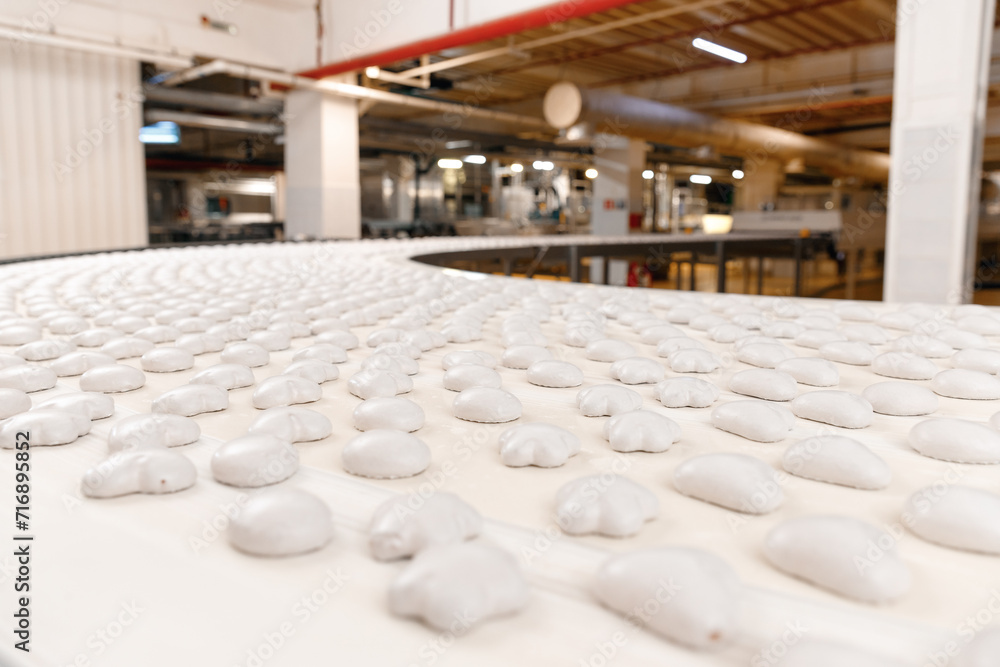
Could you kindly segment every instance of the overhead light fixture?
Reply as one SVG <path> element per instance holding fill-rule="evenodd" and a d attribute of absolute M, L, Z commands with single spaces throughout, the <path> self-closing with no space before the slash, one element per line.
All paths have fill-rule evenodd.
<path fill-rule="evenodd" d="M 689 179 L 691 183 L 706 185 L 712 183 L 712 177 L 707 175 L 696 174 L 690 176 Z"/>
<path fill-rule="evenodd" d="M 449 141 L 445 143 L 445 148 L 450 150 L 454 150 L 454 149 L 471 147 L 474 143 L 470 140 L 457 140 L 453 141 Z"/>
<path fill-rule="evenodd" d="M 732 177 L 737 180 L 743 179 L 745 175 L 742 170 L 737 169 L 732 171 Z"/>
<path fill-rule="evenodd" d="M 653 170 L 647 169 L 642 172 L 642 178 L 646 180 L 650 180 L 654 178 L 654 174 Z"/>
<path fill-rule="evenodd" d="M 464 162 L 472 164 L 485 164 L 486 160 L 486 157 L 482 155 L 468 155 L 463 158 Z"/>
<path fill-rule="evenodd" d="M 544 171 L 548 171 L 554 169 L 554 164 L 550 161 L 546 161 L 538 160 L 534 161 L 532 166 L 537 170 Z"/>
<path fill-rule="evenodd" d="M 176 122 L 168 121 L 161 121 L 140 128 L 139 135 L 140 142 L 146 144 L 176 144 L 180 142 L 180 129 Z"/>
<path fill-rule="evenodd" d="M 456 159 L 446 158 L 442 158 L 438 160 L 438 167 L 444 169 L 458 169 L 462 168 L 463 164 L 462 160 Z"/>
<path fill-rule="evenodd" d="M 370 79 L 379 79 L 381 72 L 380 67 L 376 66 L 370 66 L 365 69 L 365 75 Z"/>
<path fill-rule="evenodd" d="M 595 179 L 598 175 L 598 171 L 594 168 L 588 168 L 585 172 L 585 176 L 590 179 Z"/>
<path fill-rule="evenodd" d="M 519 163 L 514 163 L 510 165 L 510 170 L 515 173 L 519 173 L 522 172 L 524 167 Z"/>
<path fill-rule="evenodd" d="M 714 43 L 701 38 L 695 38 L 692 43 L 694 47 L 732 61 L 739 63 L 745 63 L 748 57 L 742 53 Z"/>

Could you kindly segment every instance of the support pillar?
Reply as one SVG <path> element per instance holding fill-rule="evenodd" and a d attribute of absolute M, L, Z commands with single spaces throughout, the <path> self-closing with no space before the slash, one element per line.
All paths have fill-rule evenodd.
<path fill-rule="evenodd" d="M 285 168 L 287 179 L 287 217 L 285 225 L 286 239 L 326 238 L 355 239 L 361 236 L 359 149 L 357 101 L 308 90 L 293 90 L 286 100 Z"/>
<path fill-rule="evenodd" d="M 642 195 L 643 189 L 642 172 L 645 167 L 646 142 L 615 135 L 597 135 L 594 142 L 594 165 L 598 172 L 597 178 L 593 181 L 592 200 L 591 233 L 600 236 L 619 236 L 629 234 L 629 215 L 634 211 L 642 215 Z M 627 280 L 628 262 L 611 260 L 608 273 L 608 284 L 625 285 Z M 603 259 L 595 257 L 591 259 L 590 279 L 592 283 L 603 283 L 605 272 Z"/>
<path fill-rule="evenodd" d="M 935 303 L 962 303 L 971 300 L 974 250 L 978 221 L 979 189 L 988 75 L 995 8 L 994 0 L 967 0 L 958 4 L 949 0 L 924 0 L 912 3 L 900 3 L 896 19 L 894 91 L 884 287 L 885 301 L 919 301 Z"/>

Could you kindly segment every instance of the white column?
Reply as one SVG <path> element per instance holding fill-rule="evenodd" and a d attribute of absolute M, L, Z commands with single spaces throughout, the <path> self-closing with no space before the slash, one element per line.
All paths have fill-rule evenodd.
<path fill-rule="evenodd" d="M 971 299 L 972 259 L 977 227 L 979 188 L 989 60 L 995 8 L 994 0 L 922 0 L 899 4 L 897 15 L 892 132 L 892 159 L 889 187 L 884 294 L 885 301 L 920 301 L 938 303 L 961 303 Z"/>
<path fill-rule="evenodd" d="M 289 94 L 286 104 L 285 165 L 287 188 L 285 238 L 359 238 L 361 234 L 359 152 L 358 141 L 358 114 L 356 101 L 306 90 L 294 90 Z"/>
<path fill-rule="evenodd" d="M 766 205 L 776 203 L 778 196 L 778 192 L 785 180 L 785 166 L 780 160 L 764 160 L 766 161 L 752 163 L 748 161 L 743 179 L 737 182 L 736 193 L 736 210 L 747 211 L 762 211 Z"/>
<path fill-rule="evenodd" d="M 635 207 L 640 214 L 642 210 L 642 171 L 645 166 L 646 144 L 642 141 L 614 135 L 598 135 L 594 142 L 594 166 L 599 174 L 593 182 L 592 197 L 591 234 L 603 236 L 618 236 L 628 234 L 629 215 Z M 627 261 L 612 261 L 609 273 L 609 284 L 625 285 L 628 268 Z M 603 258 L 592 258 L 590 282 L 603 283 Z"/>

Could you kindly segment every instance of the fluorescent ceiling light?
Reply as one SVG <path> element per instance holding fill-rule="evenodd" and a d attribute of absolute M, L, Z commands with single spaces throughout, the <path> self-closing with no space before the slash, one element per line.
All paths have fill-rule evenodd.
<path fill-rule="evenodd" d="M 742 53 L 714 43 L 701 38 L 695 38 L 692 43 L 694 47 L 732 61 L 739 63 L 745 63 L 748 57 Z"/>
<path fill-rule="evenodd" d="M 370 66 L 365 69 L 365 75 L 370 79 L 377 79 L 380 77 L 381 71 L 378 66 Z"/>
<path fill-rule="evenodd" d="M 590 179 L 594 179 L 598 176 L 598 172 L 597 169 L 593 168 L 588 168 L 585 172 L 585 176 Z"/>
<path fill-rule="evenodd" d="M 169 121 L 160 121 L 140 128 L 139 137 L 140 142 L 147 144 L 176 144 L 180 142 L 180 131 L 179 127 L 175 122 Z"/>
<path fill-rule="evenodd" d="M 647 169 L 642 172 L 642 178 L 646 180 L 650 180 L 654 178 L 654 172 L 651 170 Z"/>
<path fill-rule="evenodd" d="M 472 164 L 485 164 L 486 160 L 486 157 L 482 155 L 468 155 L 463 158 L 464 162 Z"/>
<path fill-rule="evenodd" d="M 514 163 L 510 165 L 510 170 L 515 173 L 519 173 L 523 171 L 523 167 L 524 166 L 519 163 Z"/>
<path fill-rule="evenodd" d="M 461 160 L 458 159 L 442 158 L 438 160 L 438 167 L 445 169 L 458 169 L 462 168 L 463 164 Z"/>
<path fill-rule="evenodd" d="M 744 178 L 745 174 L 742 170 L 736 169 L 738 170 L 733 170 L 732 175 L 733 178 L 737 180 Z"/>
<path fill-rule="evenodd" d="M 706 175 L 694 174 L 696 175 L 691 175 L 689 179 L 692 183 L 705 185 L 710 184 L 712 180 L 711 176 Z"/>
<path fill-rule="evenodd" d="M 545 161 L 537 160 L 539 161 L 534 161 L 532 166 L 537 170 L 546 171 L 554 169 L 554 164 L 550 161 Z"/>
<path fill-rule="evenodd" d="M 445 143 L 445 148 L 451 150 L 459 148 L 464 148 L 472 146 L 473 142 L 470 140 L 457 140 L 453 141 L 449 141 Z"/>

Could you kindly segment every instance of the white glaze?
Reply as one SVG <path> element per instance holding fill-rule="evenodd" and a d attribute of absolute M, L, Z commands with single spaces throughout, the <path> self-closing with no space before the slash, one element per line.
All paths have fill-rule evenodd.
<path fill-rule="evenodd" d="M 18 389 L 6 388 L 0 388 L 0 420 L 6 419 L 18 414 L 25 412 L 31 409 L 32 405 L 31 399 L 27 393 Z"/>
<path fill-rule="evenodd" d="M 673 479 L 675 488 L 682 494 L 723 507 L 748 514 L 767 514 L 778 508 L 784 502 L 784 494 L 778 482 L 778 473 L 764 461 L 747 455 L 731 453 L 704 454 L 687 460 L 675 469 Z"/>
<path fill-rule="evenodd" d="M 893 378 L 913 380 L 930 380 L 939 372 L 937 366 L 929 360 L 916 354 L 905 352 L 889 352 L 878 355 L 872 362 L 872 371 L 876 374 Z"/>
<path fill-rule="evenodd" d="M 781 523 L 769 532 L 764 542 L 764 555 L 775 567 L 789 574 L 847 597 L 870 603 L 885 603 L 898 599 L 908 592 L 912 579 L 909 569 L 898 554 L 895 538 L 877 527 L 850 517 L 816 515 L 796 518 Z"/>
<path fill-rule="evenodd" d="M 871 424 L 873 417 L 873 410 L 871 404 L 860 396 L 847 392 L 835 390 L 818 390 L 804 393 L 790 403 L 791 410 L 797 417 L 841 427 L 856 429 L 865 428 Z"/>
<path fill-rule="evenodd" d="M 368 431 L 378 429 L 386 429 L 410 432 L 420 429 L 425 424 L 425 417 L 423 409 L 416 403 L 406 398 L 394 397 L 375 397 L 362 402 L 353 410 L 353 423 L 355 428 L 361 431 Z"/>
<path fill-rule="evenodd" d="M 522 370 L 526 369 L 532 364 L 536 362 L 552 358 L 552 354 L 547 348 L 535 345 L 515 345 L 507 348 L 504 352 L 501 359 L 501 364 L 507 368 Z"/>
<path fill-rule="evenodd" d="M 322 398 L 322 389 L 320 385 L 307 379 L 295 376 L 285 375 L 276 375 L 259 382 L 252 395 L 252 403 L 254 407 L 261 410 L 298 404 L 315 402 Z"/>
<path fill-rule="evenodd" d="M 670 354 L 668 358 L 668 364 L 673 372 L 686 373 L 709 373 L 720 368 L 723 363 L 717 356 L 706 350 L 693 348 L 680 349 Z"/>
<path fill-rule="evenodd" d="M 818 640 L 806 637 L 801 639 L 795 638 L 797 642 L 788 647 L 782 658 L 776 663 L 776 667 L 907 667 L 905 664 L 863 651 L 853 647 L 831 642 Z"/>
<path fill-rule="evenodd" d="M 249 367 L 239 364 L 226 363 L 210 366 L 196 374 L 188 383 L 193 384 L 206 384 L 218 386 L 228 390 L 252 386 L 255 381 L 253 372 Z"/>
<path fill-rule="evenodd" d="M 155 348 L 155 344 L 150 341 L 144 339 L 127 336 L 113 339 L 101 346 L 100 351 L 119 360 L 129 358 L 139 357 Z"/>
<path fill-rule="evenodd" d="M 557 492 L 555 500 L 556 506 L 555 512 L 556 522 L 563 531 L 572 535 L 596 534 L 621 538 L 636 534 L 646 522 L 653 520 L 659 515 L 659 500 L 652 491 L 624 477 L 617 475 L 596 475 L 574 480 L 562 486 Z"/>
<path fill-rule="evenodd" d="M 211 469 L 214 478 L 221 483 L 238 487 L 258 487 L 277 483 L 289 478 L 299 469 L 299 453 L 290 442 L 267 433 L 253 433 L 228 441 L 216 449 L 211 458 Z"/>
<path fill-rule="evenodd" d="M 195 466 L 184 456 L 172 450 L 152 448 L 132 451 L 118 451 L 88 470 L 84 475 L 81 488 L 84 495 L 94 498 L 109 498 L 132 494 L 163 494 L 177 492 L 193 486 L 197 478 Z"/>
<path fill-rule="evenodd" d="M 482 365 L 470 364 L 460 364 L 452 367 L 444 373 L 442 384 L 446 390 L 460 392 L 470 388 L 477 387 L 500 388 L 502 384 L 502 379 L 499 373 L 491 368 Z"/>
<path fill-rule="evenodd" d="M 549 468 L 564 465 L 568 459 L 581 451 L 581 443 L 578 437 L 565 429 L 550 424 L 540 423 L 518 425 L 507 429 L 498 438 L 500 457 L 503 463 L 510 467 L 518 467 L 533 466 Z"/>
<path fill-rule="evenodd" d="M 418 553 L 405 569 L 394 579 L 389 588 L 389 607 L 392 613 L 405 617 L 417 617 L 436 630 L 449 632 L 455 635 L 465 634 L 472 626 L 494 617 L 511 614 L 518 611 L 528 603 L 529 589 L 513 556 L 495 547 L 475 541 L 433 546 Z"/>
<path fill-rule="evenodd" d="M 57 376 L 51 369 L 34 365 L 15 365 L 0 370 L 0 388 L 6 388 L 15 389 L 29 393 L 46 390 L 56 386 Z"/>
<path fill-rule="evenodd" d="M 735 355 L 737 360 L 760 368 L 773 369 L 780 363 L 786 360 L 795 358 L 795 354 L 783 345 L 761 342 L 740 346 Z"/>
<path fill-rule="evenodd" d="M 115 412 L 115 404 L 113 399 L 101 393 L 89 392 L 74 392 L 54 397 L 38 404 L 35 409 L 52 409 L 77 413 L 85 416 L 92 421 L 110 417 Z"/>
<path fill-rule="evenodd" d="M 292 357 L 293 361 L 298 361 L 310 359 L 324 361 L 328 363 L 338 364 L 346 362 L 348 358 L 346 350 L 330 343 L 317 343 L 311 346 L 306 347 L 294 353 Z"/>
<path fill-rule="evenodd" d="M 297 406 L 271 408 L 263 411 L 248 428 L 250 433 L 268 433 L 291 442 L 310 442 L 320 440 L 331 435 L 333 428 L 330 419 L 317 411 Z"/>
<path fill-rule="evenodd" d="M 946 369 L 935 375 L 931 383 L 931 387 L 935 393 L 946 397 L 975 400 L 993 400 L 1000 399 L 1000 380 L 995 376 L 983 372 L 963 369 Z"/>
<path fill-rule="evenodd" d="M 348 391 L 355 396 L 364 399 L 379 397 L 390 397 L 411 391 L 413 384 L 411 379 L 406 375 L 375 369 L 367 369 L 356 373 L 347 381 Z"/>
<path fill-rule="evenodd" d="M 713 410 L 711 417 L 713 427 L 759 442 L 776 442 L 785 438 L 793 426 L 795 419 L 793 414 L 786 407 L 759 400 L 739 400 L 720 405 Z"/>
<path fill-rule="evenodd" d="M 182 446 L 197 441 L 201 433 L 200 428 L 195 420 L 181 415 L 158 413 L 147 413 L 126 417 L 117 422 L 110 431 L 108 438 L 108 450 L 112 453 L 123 450 Z"/>
<path fill-rule="evenodd" d="M 554 388 L 567 388 L 580 386 L 584 380 L 584 374 L 579 367 L 569 362 L 557 360 L 543 360 L 532 363 L 527 369 L 526 378 L 529 383 L 538 386 Z"/>
<path fill-rule="evenodd" d="M 15 449 L 18 433 L 28 433 L 30 446 L 54 446 L 72 443 L 90 431 L 91 420 L 83 414 L 55 409 L 34 409 L 16 415 L 0 423 L 0 448 Z"/>
<path fill-rule="evenodd" d="M 60 377 L 78 376 L 93 368 L 104 365 L 116 364 L 116 360 L 109 355 L 92 351 L 83 351 L 79 352 L 71 352 L 61 356 L 48 366 Z"/>
<path fill-rule="evenodd" d="M 664 366 L 660 363 L 653 359 L 642 357 L 629 357 L 615 362 L 611 365 L 610 372 L 611 377 L 627 385 L 648 384 L 654 384 L 664 380 L 666 373 Z"/>
<path fill-rule="evenodd" d="M 781 461 L 785 471 L 803 478 L 861 489 L 876 490 L 886 488 L 892 480 L 891 470 L 883 460 L 863 444 L 854 439 L 835 435 L 819 435 L 794 443 L 787 448 Z"/>
<path fill-rule="evenodd" d="M 699 408 L 709 407 L 720 396 L 720 391 L 717 386 L 702 379 L 691 377 L 680 377 L 678 378 L 670 378 L 657 384 L 655 388 L 656 397 L 665 407 L 672 408 L 692 407 Z"/>
<path fill-rule="evenodd" d="M 376 560 L 389 561 L 410 557 L 432 546 L 460 543 L 478 536 L 482 529 L 483 520 L 478 511 L 453 493 L 437 492 L 427 496 L 416 494 L 394 496 L 377 507 L 372 517 L 369 530 L 369 544 L 372 555 Z"/>
<path fill-rule="evenodd" d="M 647 410 L 635 410 L 617 414 L 605 422 L 604 435 L 613 450 L 621 452 L 632 452 L 639 451 L 655 453 L 666 451 L 681 438 L 681 428 L 675 421 L 664 415 Z"/>
<path fill-rule="evenodd" d="M 431 464 L 431 450 L 418 438 L 406 432 L 381 429 L 375 429 L 356 436 L 347 443 L 341 453 L 343 467 L 347 472 L 360 476 L 381 479 L 394 479 L 414 476 L 424 471 Z"/>
<path fill-rule="evenodd" d="M 490 368 L 495 368 L 498 362 L 493 355 L 486 352 L 471 350 L 460 350 L 447 353 L 442 359 L 442 368 L 446 371 L 458 365 L 469 364 L 483 366 Z"/>
<path fill-rule="evenodd" d="M 822 387 L 836 386 L 840 381 L 840 376 L 835 364 L 827 360 L 813 357 L 797 357 L 784 360 L 776 365 L 775 369 L 790 375 L 799 383 L 811 386 Z"/>
<path fill-rule="evenodd" d="M 621 413 L 640 409 L 642 405 L 642 397 L 636 391 L 616 385 L 605 384 L 586 388 L 577 393 L 576 403 L 582 415 L 590 417 L 613 416 Z"/>
<path fill-rule="evenodd" d="M 453 412 L 455 417 L 467 421 L 483 423 L 506 423 L 520 418 L 522 411 L 522 405 L 516 396 L 502 389 L 485 387 L 473 387 L 460 392 L 453 402 Z"/>
<path fill-rule="evenodd" d="M 635 356 L 637 352 L 634 346 L 627 342 L 613 339 L 604 339 L 591 342 L 586 346 L 584 356 L 588 359 L 594 361 L 609 363 L 615 362 L 630 357 Z"/>
<path fill-rule="evenodd" d="M 79 381 L 81 390 L 108 393 L 121 393 L 135 390 L 144 386 L 146 381 L 145 374 L 139 369 L 122 364 L 113 364 L 93 368 L 83 373 Z"/>
<path fill-rule="evenodd" d="M 339 368 L 335 365 L 331 363 L 313 359 L 305 360 L 295 361 L 288 365 L 282 372 L 282 374 L 299 377 L 320 384 L 338 379 L 339 377 Z"/>
<path fill-rule="evenodd" d="M 742 583 L 727 563 L 713 554 L 697 549 L 658 547 L 611 556 L 601 566 L 595 578 L 594 593 L 602 604 L 624 615 L 629 623 L 639 623 L 674 642 L 699 650 L 713 650 L 733 642 L 738 632 L 744 593 Z"/>
<path fill-rule="evenodd" d="M 176 414 L 189 417 L 204 413 L 225 410 L 229 404 L 228 394 L 226 390 L 214 385 L 184 385 L 168 391 L 162 394 L 152 402 L 151 411 L 156 412 Z"/>
<path fill-rule="evenodd" d="M 220 354 L 220 358 L 223 363 L 231 363 L 243 365 L 251 368 L 255 368 L 267 365 L 270 359 L 270 353 L 262 347 L 254 343 L 244 342 L 237 342 L 226 346 Z"/>
<path fill-rule="evenodd" d="M 862 397 L 869 402 L 876 413 L 898 416 L 912 416 L 929 414 L 938 409 L 939 399 L 930 389 L 910 382 L 896 381 L 888 381 L 870 385 L 863 390 Z"/>
<path fill-rule="evenodd" d="M 872 363 L 877 353 L 873 347 L 866 343 L 854 341 L 839 341 L 822 344 L 818 349 L 819 356 L 828 360 L 851 365 L 866 366 Z"/>
<path fill-rule="evenodd" d="M 928 419 L 917 424 L 909 431 L 908 440 L 911 447 L 922 455 L 941 460 L 963 463 L 994 464 L 1000 463 L 1000 432 L 986 425 L 960 419 Z"/>
<path fill-rule="evenodd" d="M 735 393 L 761 399 L 776 401 L 790 401 L 798 395 L 798 387 L 795 378 L 784 372 L 767 368 L 757 368 L 737 372 L 730 378 L 729 389 Z"/>
<path fill-rule="evenodd" d="M 916 534 L 927 541 L 953 548 L 995 555 L 1000 555 L 1000 495 L 966 486 L 945 485 L 926 487 L 915 492 L 907 501 L 902 518 L 903 522 Z"/>
<path fill-rule="evenodd" d="M 227 534 L 231 544 L 239 550 L 252 555 L 271 557 L 290 556 L 313 551 L 320 549 L 332 540 L 334 532 L 332 517 L 329 507 L 318 497 L 302 490 L 285 487 L 279 487 L 265 490 L 251 497 L 231 524 Z"/>

